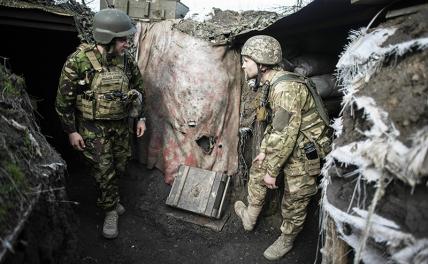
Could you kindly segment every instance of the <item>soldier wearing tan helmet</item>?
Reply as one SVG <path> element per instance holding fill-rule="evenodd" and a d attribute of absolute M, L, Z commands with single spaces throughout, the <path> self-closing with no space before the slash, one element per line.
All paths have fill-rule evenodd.
<path fill-rule="evenodd" d="M 235 202 L 235 211 L 242 221 L 244 229 L 248 231 L 252 231 L 263 206 L 267 189 L 276 189 L 276 179 L 282 170 L 284 174 L 284 194 L 281 205 L 283 220 L 281 227 L 281 234 L 277 240 L 265 250 L 263 255 L 270 260 L 275 260 L 280 258 L 290 251 L 297 235 L 302 229 L 306 214 L 306 209 L 311 197 L 317 193 L 316 177 L 320 174 L 320 161 L 330 150 L 331 141 L 328 135 L 328 118 L 320 98 L 307 78 L 282 70 L 279 65 L 282 60 L 282 52 L 280 44 L 275 38 L 264 35 L 258 35 L 247 40 L 242 49 L 242 67 L 248 79 L 256 78 L 256 84 L 270 88 L 267 97 L 267 108 L 271 114 L 265 117 L 268 124 L 264 134 L 259 153 L 254 160 L 250 172 L 248 187 L 248 207 L 241 201 Z"/>
<path fill-rule="evenodd" d="M 102 234 L 107 238 L 115 238 L 118 234 L 118 215 L 124 213 L 125 209 L 119 202 L 118 179 L 124 172 L 127 161 L 130 155 L 129 146 L 128 118 L 139 118 L 135 129 L 137 137 L 141 137 L 145 130 L 145 123 L 144 112 L 142 108 L 143 96 L 143 84 L 140 72 L 135 62 L 126 52 L 129 47 L 129 37 L 137 31 L 127 14 L 117 9 L 105 9 L 100 11 L 95 15 L 93 25 L 93 34 L 96 44 L 81 44 L 75 52 L 69 56 L 64 65 L 60 78 L 56 101 L 56 109 L 62 123 L 64 131 L 68 134 L 69 140 L 73 148 L 81 152 L 88 162 L 91 169 L 91 173 L 95 178 L 99 191 L 97 205 L 106 212 Z"/>

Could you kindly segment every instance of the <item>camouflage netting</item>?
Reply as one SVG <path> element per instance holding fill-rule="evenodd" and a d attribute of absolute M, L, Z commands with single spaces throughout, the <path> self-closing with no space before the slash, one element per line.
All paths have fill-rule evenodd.
<path fill-rule="evenodd" d="M 74 249 L 75 238 L 73 234 L 74 220 L 64 188 L 64 176 L 66 165 L 59 155 L 48 143 L 36 123 L 29 97 L 25 90 L 25 81 L 20 77 L 9 73 L 4 67 L 0 65 L 0 241 L 0 261 L 4 258 L 7 251 L 13 251 L 14 244 L 23 230 L 29 249 L 38 250 L 44 259 L 58 263 L 70 263 L 73 254 L 66 251 Z M 58 255 L 58 249 L 66 250 Z"/>
<path fill-rule="evenodd" d="M 212 17 L 208 20 L 204 22 L 198 22 L 191 19 L 180 20 L 174 27 L 183 32 L 208 41 L 214 44 L 221 45 L 229 43 L 234 36 L 253 30 L 261 30 L 270 25 L 281 17 L 280 15 L 274 12 L 262 11 L 247 11 L 240 13 L 228 10 L 224 11 L 214 7 Z"/>
<path fill-rule="evenodd" d="M 337 75 L 344 94 L 342 116 L 334 121 L 337 138 L 332 152 L 327 158 L 327 162 L 323 169 L 323 197 L 322 201 L 324 228 L 327 216 L 333 219 L 340 237 L 354 249 L 354 263 L 400 263 L 428 263 L 428 194 L 427 190 L 428 158 L 428 8 L 421 8 L 417 13 L 392 19 L 369 31 L 363 30 L 351 33 L 350 42 L 337 64 Z M 323 259 L 329 259 L 333 252 L 323 252 Z"/>

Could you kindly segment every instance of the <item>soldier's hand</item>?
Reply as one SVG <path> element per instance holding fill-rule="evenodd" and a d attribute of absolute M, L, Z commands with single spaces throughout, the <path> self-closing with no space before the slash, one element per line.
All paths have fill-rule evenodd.
<path fill-rule="evenodd" d="M 137 138 L 138 137 L 144 136 L 143 135 L 146 129 L 146 126 L 144 121 L 138 121 L 136 129 Z"/>
<path fill-rule="evenodd" d="M 86 148 L 84 141 L 81 135 L 77 132 L 74 132 L 69 134 L 69 141 L 73 148 L 77 150 L 82 151 Z"/>
<path fill-rule="evenodd" d="M 257 163 L 259 167 L 260 168 L 261 168 L 263 161 L 264 160 L 266 155 L 264 154 L 266 153 L 259 153 L 255 158 L 253 161 L 253 163 Z"/>
<path fill-rule="evenodd" d="M 277 178 L 271 177 L 269 173 L 266 173 L 266 174 L 263 179 L 266 186 L 270 189 L 274 189 L 279 188 L 276 185 L 276 179 Z"/>

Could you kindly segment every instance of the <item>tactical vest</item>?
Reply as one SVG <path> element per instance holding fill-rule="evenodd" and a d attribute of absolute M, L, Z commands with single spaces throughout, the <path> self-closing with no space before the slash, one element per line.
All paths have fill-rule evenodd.
<path fill-rule="evenodd" d="M 95 71 L 93 78 L 90 85 L 90 89 L 77 96 L 76 107 L 81 112 L 84 119 L 93 120 L 119 120 L 128 116 L 128 105 L 127 94 L 129 90 L 129 80 L 127 76 L 123 65 L 116 65 L 102 66 L 97 59 L 93 49 L 85 49 L 85 54 Z"/>

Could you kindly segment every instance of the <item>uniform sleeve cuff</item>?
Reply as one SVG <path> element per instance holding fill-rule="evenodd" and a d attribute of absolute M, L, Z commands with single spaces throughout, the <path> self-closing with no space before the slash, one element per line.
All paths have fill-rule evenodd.
<path fill-rule="evenodd" d="M 267 166 L 267 172 L 272 178 L 276 178 L 279 175 L 280 171 L 280 167 L 276 168 L 272 168 L 269 166 Z"/>
<path fill-rule="evenodd" d="M 65 133 L 70 134 L 76 132 L 77 132 L 77 131 L 75 127 L 64 127 L 64 129 Z"/>

